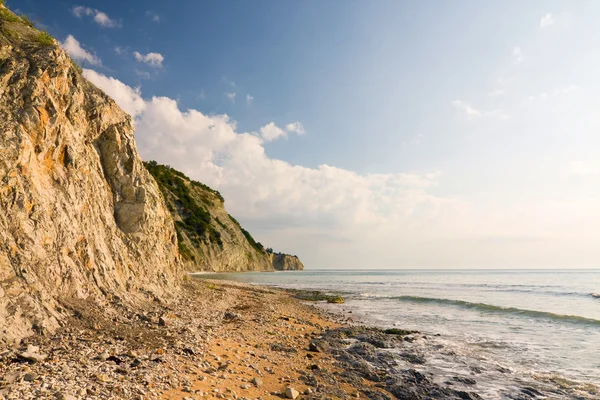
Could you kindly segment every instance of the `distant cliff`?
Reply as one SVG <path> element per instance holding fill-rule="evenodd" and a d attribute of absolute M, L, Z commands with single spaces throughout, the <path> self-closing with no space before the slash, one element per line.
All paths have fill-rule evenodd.
<path fill-rule="evenodd" d="M 177 288 L 183 275 L 177 248 L 177 239 L 172 220 L 155 181 L 143 166 L 135 145 L 131 117 L 121 110 L 111 98 L 82 77 L 81 70 L 47 33 L 35 29 L 29 21 L 14 14 L 0 4 L 0 341 L 15 341 L 34 332 L 46 332 L 55 329 L 66 312 L 61 299 L 87 299 L 102 303 L 118 298 L 122 302 L 134 303 L 138 300 L 164 297 Z"/>
<path fill-rule="evenodd" d="M 169 209 L 174 218 L 179 250 L 187 270 L 192 271 L 265 271 L 274 270 L 269 258 L 261 243 L 256 242 L 252 236 L 225 210 L 223 197 L 218 192 L 199 182 L 192 180 L 173 168 L 151 161 L 144 164 L 149 172 L 153 175 L 159 186 Z"/>
<path fill-rule="evenodd" d="M 275 270 L 281 271 L 296 270 L 303 270 L 304 266 L 297 256 L 281 253 L 270 253 L 270 259 L 273 266 Z"/>
<path fill-rule="evenodd" d="M 218 272 L 290 270 L 304 269 L 298 257 L 265 250 L 262 244 L 254 239 L 250 233 L 243 228 L 235 218 L 228 214 L 224 206 L 224 199 L 221 194 L 202 183 L 192 180 L 182 173 L 169 166 L 161 165 L 152 160 L 144 164 L 158 184 L 175 222 L 179 250 L 188 271 L 214 271 Z"/>

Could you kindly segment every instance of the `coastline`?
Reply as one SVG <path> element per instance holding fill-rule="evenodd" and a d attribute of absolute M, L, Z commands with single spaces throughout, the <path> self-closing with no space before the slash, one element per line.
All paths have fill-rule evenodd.
<path fill-rule="evenodd" d="M 229 281 L 197 278 L 187 282 L 178 297 L 170 303 L 152 302 L 134 310 L 116 300 L 102 307 L 86 302 L 64 302 L 73 315 L 56 333 L 31 337 L 23 341 L 21 348 L 0 347 L 0 399 L 193 399 L 208 398 L 273 399 L 280 398 L 319 399 L 367 398 L 376 399 L 482 399 L 477 392 L 478 367 L 474 366 L 471 376 L 457 375 L 444 382 L 420 368 L 430 355 L 412 345 L 433 340 L 423 333 L 401 331 L 390 333 L 356 324 L 344 313 L 331 312 L 296 298 L 298 291 L 279 289 Z M 570 392 L 556 383 L 533 387 L 524 385 L 515 389 L 521 399 L 548 398 L 595 398 L 599 393 Z M 40 356 L 40 361 L 24 360 L 23 350 Z"/>

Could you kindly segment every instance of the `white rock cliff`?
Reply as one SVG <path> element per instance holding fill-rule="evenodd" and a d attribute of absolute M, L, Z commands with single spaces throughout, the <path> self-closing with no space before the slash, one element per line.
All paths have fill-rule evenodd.
<path fill-rule="evenodd" d="M 156 184 L 142 164 L 134 142 L 132 120 L 111 99 L 81 76 L 80 70 L 56 43 L 44 39 L 38 31 L 17 20 L 0 20 L 0 340 L 10 342 L 37 331 L 53 330 L 60 324 L 63 299 L 86 299 L 101 302 L 117 299 L 134 303 L 137 299 L 166 297 L 174 291 L 183 274 L 172 219 Z"/>

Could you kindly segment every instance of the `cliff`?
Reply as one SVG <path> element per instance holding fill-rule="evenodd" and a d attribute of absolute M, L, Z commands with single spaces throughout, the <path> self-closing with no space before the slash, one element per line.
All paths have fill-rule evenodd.
<path fill-rule="evenodd" d="M 271 263 L 275 270 L 281 271 L 296 270 L 303 270 L 304 266 L 297 256 L 281 253 L 271 253 L 269 255 Z"/>
<path fill-rule="evenodd" d="M 176 234 L 171 217 L 155 182 L 143 166 L 136 149 L 131 118 L 118 107 L 113 100 L 83 78 L 80 70 L 50 36 L 33 28 L 29 22 L 18 17 L 0 4 L 0 341 L 13 341 L 37 331 L 42 332 L 56 328 L 64 312 L 63 299 L 87 299 L 100 303 L 114 301 L 134 303 L 140 299 L 169 297 L 183 274 L 179 259 Z"/>
<path fill-rule="evenodd" d="M 154 177 L 158 184 L 175 221 L 179 248 L 187 270 L 192 271 L 265 271 L 274 270 L 269 258 L 261 243 L 256 242 L 252 236 L 233 217 L 228 214 L 224 206 L 224 200 L 220 193 L 199 182 L 192 180 L 180 172 L 168 166 L 161 165 L 152 161 L 145 164 L 147 169 Z"/>

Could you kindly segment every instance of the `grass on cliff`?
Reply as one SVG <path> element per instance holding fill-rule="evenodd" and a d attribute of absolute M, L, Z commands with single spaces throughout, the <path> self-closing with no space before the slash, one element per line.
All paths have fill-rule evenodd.
<path fill-rule="evenodd" d="M 20 17 L 21 21 L 26 25 L 33 28 L 35 25 L 33 21 L 25 14 L 21 14 Z"/>
<path fill-rule="evenodd" d="M 47 46 L 55 45 L 54 44 L 54 40 L 51 35 L 49 35 L 46 31 L 42 31 L 36 36 L 35 40 L 42 45 Z"/>
<path fill-rule="evenodd" d="M 18 22 L 22 20 L 16 15 L 6 8 L 0 8 L 0 19 L 1 19 L 8 22 Z"/>
<path fill-rule="evenodd" d="M 180 253 L 184 258 L 189 260 L 193 258 L 192 252 L 187 248 L 183 242 L 182 232 L 192 241 L 214 243 L 222 247 L 223 243 L 221 237 L 221 233 L 212 226 L 210 213 L 195 200 L 192 196 L 189 188 L 184 179 L 190 181 L 185 175 L 168 166 L 164 166 L 153 161 L 143 163 L 144 165 L 157 182 L 167 202 L 170 194 L 176 197 L 177 201 L 178 210 L 171 211 L 177 211 L 182 220 L 175 223 Z"/>
<path fill-rule="evenodd" d="M 254 248 L 258 251 L 261 252 L 265 252 L 264 247 L 260 242 L 256 242 L 255 240 L 249 232 L 244 229 L 241 225 L 234 217 L 229 214 L 228 213 L 229 218 L 237 225 L 247 240 L 252 246 Z"/>

